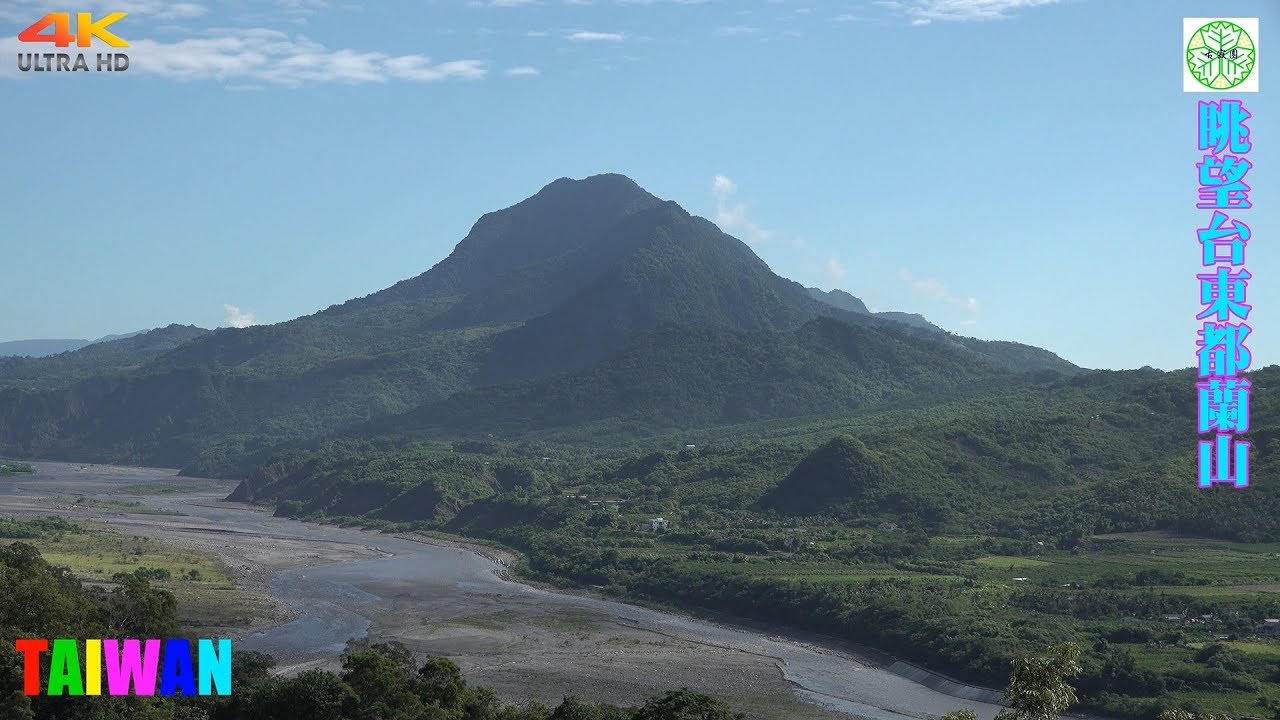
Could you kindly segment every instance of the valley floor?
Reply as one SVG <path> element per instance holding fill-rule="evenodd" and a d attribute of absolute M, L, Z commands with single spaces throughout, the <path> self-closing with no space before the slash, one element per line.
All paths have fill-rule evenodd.
<path fill-rule="evenodd" d="M 231 488 L 224 482 L 178 478 L 164 470 L 37 463 L 38 474 L 0 481 L 0 516 L 62 516 L 120 536 L 111 541 L 81 539 L 43 550 L 85 578 L 106 577 L 133 562 L 145 567 L 173 566 L 174 575 L 200 567 L 201 581 L 174 580 L 158 582 L 179 596 L 179 613 L 189 628 L 238 640 L 239 646 L 275 654 L 284 673 L 312 667 L 337 668 L 343 641 L 367 630 L 371 640 L 398 639 L 420 655 L 447 655 L 462 667 L 469 681 L 494 688 L 508 701 L 536 699 L 555 704 L 568 694 L 595 701 L 633 703 L 668 689 L 685 686 L 722 696 L 751 717 L 829 720 L 850 716 L 804 701 L 780 668 L 780 641 L 727 630 L 724 636 L 690 633 L 677 622 L 661 627 L 645 620 L 660 615 L 584 598 L 559 595 L 500 579 L 494 571 L 500 555 L 481 547 L 487 557 L 403 538 L 272 518 L 259 509 L 220 501 Z M 947 710 L 976 705 L 981 717 L 991 717 L 994 707 L 948 697 L 817 647 L 799 646 L 787 670 L 822 677 L 814 688 L 843 686 L 855 674 L 861 695 L 841 708 L 877 720 L 938 715 Z M 175 552 L 146 547 L 136 557 L 126 550 L 146 538 Z"/>

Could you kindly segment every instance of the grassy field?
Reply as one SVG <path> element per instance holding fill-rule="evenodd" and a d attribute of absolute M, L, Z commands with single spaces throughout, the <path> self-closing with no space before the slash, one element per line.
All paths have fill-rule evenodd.
<path fill-rule="evenodd" d="M 102 509 L 125 513 L 160 515 L 180 515 L 180 513 L 173 513 L 151 508 L 138 501 L 107 500 L 83 496 L 75 497 L 59 497 L 52 501 L 59 505 Z"/>
<path fill-rule="evenodd" d="M 1133 577 L 1142 570 L 1182 573 L 1185 584 L 1159 586 L 1185 594 L 1232 596 L 1270 590 L 1273 585 L 1280 588 L 1280 547 L 1275 544 L 1248 545 L 1215 540 L 1183 538 L 1164 533 L 1136 533 L 1121 535 L 1096 536 L 1089 546 L 1077 553 L 1051 552 L 1040 559 L 987 557 L 975 560 L 970 563 L 981 570 L 980 578 L 994 580 L 1011 567 L 1033 584 L 1069 584 L 1091 585 L 1110 576 Z"/>
<path fill-rule="evenodd" d="M 481 629 L 496 630 L 504 630 L 519 617 L 516 612 L 509 610 L 504 610 L 493 613 L 468 616 L 450 619 L 445 621 L 424 621 L 424 625 L 441 626 L 447 625 L 470 627 Z"/>
<path fill-rule="evenodd" d="M 143 483 L 121 486 L 117 490 L 121 495 L 149 496 L 188 493 L 208 492 L 217 490 L 223 486 L 205 482 L 193 482 L 189 483 Z"/>
<path fill-rule="evenodd" d="M 1276 660 L 1280 660 L 1280 642 L 1250 641 L 1226 642 L 1226 644 L 1233 649 L 1252 654 L 1275 656 Z M 1210 643 L 1197 642 L 1195 643 L 1188 643 L 1188 647 L 1196 649 L 1201 649 Z"/>
<path fill-rule="evenodd" d="M 558 610 L 534 619 L 534 623 L 559 634 L 580 633 L 596 629 L 599 619 L 598 615 L 582 611 L 566 610 Z"/>
<path fill-rule="evenodd" d="M 0 460 L 0 477 L 28 474 L 34 473 L 34 467 L 28 464 L 10 461 Z"/>
<path fill-rule="evenodd" d="M 1235 717 L 1269 717 L 1270 715 L 1259 703 L 1260 698 L 1280 699 L 1280 685 L 1264 682 L 1257 691 L 1228 688 L 1209 690 L 1184 690 L 1169 692 L 1167 697 L 1171 704 L 1192 703 L 1201 707 L 1211 707 Z M 1156 648 L 1133 644 L 1122 646 L 1133 654 L 1142 666 L 1168 673 L 1175 673 L 1188 667 L 1185 650 L 1180 648 Z M 1227 647 L 1243 652 L 1271 656 L 1280 662 L 1280 646 L 1250 641 L 1224 642 Z M 1198 649 L 1204 647 L 1208 643 L 1188 643 L 1189 648 Z"/>
<path fill-rule="evenodd" d="M 181 625 L 194 631 L 205 629 L 246 627 L 257 620 L 277 616 L 278 611 L 269 599 L 249 594 L 233 587 L 211 586 L 205 583 L 159 583 L 174 594 L 177 601 L 176 618 Z"/>
<path fill-rule="evenodd" d="M 1028 558 L 1009 556 L 989 556 L 976 559 L 972 562 L 981 567 L 997 569 L 1003 568 L 1008 569 L 1039 568 L 1051 566 L 1053 563 L 1047 561 Z"/>
<path fill-rule="evenodd" d="M 145 537 L 124 535 L 105 527 L 89 524 L 77 524 L 78 530 L 53 537 L 28 540 L 39 549 L 43 557 L 52 564 L 68 567 L 79 577 L 88 580 L 107 580 L 118 572 L 131 573 L 140 569 L 162 570 L 167 572 L 171 579 L 157 582 L 163 586 L 178 583 L 195 583 L 208 588 L 228 588 L 233 586 L 222 564 L 216 557 L 161 543 Z M 198 580 L 178 579 L 192 577 L 193 570 L 197 574 Z"/>
<path fill-rule="evenodd" d="M 177 619 L 182 626 L 192 630 L 246 626 L 259 618 L 271 616 L 276 612 L 269 600 L 248 594 L 236 588 L 220 559 L 214 556 L 155 541 L 145 537 L 119 533 L 109 527 L 88 523 L 73 523 L 62 520 L 26 520 L 0 519 L 0 544 L 17 541 L 33 544 L 50 564 L 69 568 L 81 580 L 90 583 L 108 583 L 114 574 L 140 572 L 154 585 L 172 592 L 177 600 Z"/>

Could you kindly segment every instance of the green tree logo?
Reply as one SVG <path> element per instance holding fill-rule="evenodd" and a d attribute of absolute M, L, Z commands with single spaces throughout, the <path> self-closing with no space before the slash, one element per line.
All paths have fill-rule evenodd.
<path fill-rule="evenodd" d="M 1187 47 L 1186 56 L 1191 73 L 1200 84 L 1213 90 L 1225 90 L 1239 86 L 1251 75 L 1256 63 L 1256 49 L 1252 39 L 1243 28 L 1229 21 L 1214 21 L 1203 26 L 1193 33 Z"/>

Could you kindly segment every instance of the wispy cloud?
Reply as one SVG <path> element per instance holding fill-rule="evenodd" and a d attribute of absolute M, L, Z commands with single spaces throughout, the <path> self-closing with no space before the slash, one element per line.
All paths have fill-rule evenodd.
<path fill-rule="evenodd" d="M 349 49 L 333 50 L 301 36 L 293 37 L 279 31 L 258 28 L 245 30 L 227 29 L 206 31 L 203 35 L 170 42 L 147 39 L 131 39 L 130 73 L 148 74 L 184 81 L 207 80 L 288 86 L 322 83 L 385 83 L 390 81 L 433 82 L 448 80 L 475 80 L 485 77 L 488 71 L 486 63 L 478 60 L 457 60 L 435 63 L 427 56 L 418 54 L 394 56 L 378 52 L 365 52 Z M 0 49 L 5 53 L 22 51 L 16 39 L 0 40 Z M 13 65 L 0 65 L 0 73 L 11 77 L 18 74 Z"/>
<path fill-rule="evenodd" d="M 834 285 L 840 281 L 847 273 L 847 269 L 842 265 L 836 257 L 832 256 L 828 258 L 825 268 L 825 274 L 828 281 Z"/>
<path fill-rule="evenodd" d="M 1057 4 L 1063 0 L 916 0 L 904 1 L 882 0 L 876 4 L 904 13 L 915 25 L 925 25 L 937 21 L 987 21 L 1009 19 L 1021 10 Z"/>
<path fill-rule="evenodd" d="M 748 36 L 760 34 L 763 30 L 757 27 L 741 25 L 720 27 L 714 31 L 714 35 L 725 37 L 744 36 Z"/>
<path fill-rule="evenodd" d="M 906 268 L 901 268 L 898 275 L 910 288 L 916 294 L 953 305 L 971 313 L 976 313 L 979 307 L 977 299 L 973 297 L 960 297 L 953 295 L 944 283 L 933 277 L 925 278 L 919 278 Z"/>
<path fill-rule="evenodd" d="M 513 67 L 506 70 L 505 74 L 509 76 L 536 76 L 540 74 L 539 69 L 529 66 L 521 66 L 519 67 Z"/>
<path fill-rule="evenodd" d="M 625 40 L 625 35 L 621 33 L 609 32 L 585 31 L 577 31 L 568 35 L 568 39 L 575 41 L 594 42 L 598 42 L 602 41 L 609 42 L 615 42 Z"/>
<path fill-rule="evenodd" d="M 277 7 L 296 22 L 305 22 L 307 17 L 320 10 L 326 9 L 330 7 L 328 0 L 272 0 Z"/>
<path fill-rule="evenodd" d="M 252 311 L 242 311 L 239 307 L 228 304 L 223 305 L 225 315 L 223 325 L 235 328 L 244 328 L 259 324 Z"/>
<path fill-rule="evenodd" d="M 163 0 L 84 0 L 75 4 L 74 10 L 78 12 L 91 12 L 96 16 L 117 12 L 164 21 L 199 18 L 207 14 L 209 10 L 203 5 L 191 2 L 167 2 Z M 65 4 L 59 0 L 7 0 L 0 4 L 0 19 L 29 24 L 36 21 L 42 13 L 67 11 Z"/>
<path fill-rule="evenodd" d="M 736 184 L 729 178 L 723 175 L 716 175 L 713 180 L 712 193 L 716 203 L 716 223 L 726 232 L 744 234 L 746 241 L 752 244 L 759 244 L 769 240 L 771 233 L 763 228 L 747 217 L 747 209 L 745 204 L 733 201 L 738 189 Z"/>
<path fill-rule="evenodd" d="M 836 287 L 849 272 L 836 255 L 827 253 L 811 244 L 803 237 L 789 233 L 763 227 L 749 216 L 746 204 L 737 199 L 738 185 L 726 175 L 714 175 L 711 191 L 715 204 L 715 222 L 724 232 L 732 234 L 755 246 L 769 243 L 801 258 L 813 278 L 823 277 L 829 286 Z"/>

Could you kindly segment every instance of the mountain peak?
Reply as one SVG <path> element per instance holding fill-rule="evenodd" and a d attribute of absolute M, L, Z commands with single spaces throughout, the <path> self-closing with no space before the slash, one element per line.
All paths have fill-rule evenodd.
<path fill-rule="evenodd" d="M 641 192 L 647 192 L 637 183 L 626 175 L 615 173 L 602 173 L 578 179 L 567 177 L 560 177 L 545 186 L 539 193 L 552 189 L 584 189 L 607 188 L 630 189 Z"/>
<path fill-rule="evenodd" d="M 813 298 L 832 306 L 840 309 L 861 314 L 870 314 L 868 309 L 862 300 L 840 289 L 834 289 L 830 291 L 824 291 L 818 288 L 806 288 Z"/>
<path fill-rule="evenodd" d="M 478 296 L 510 283 L 521 284 L 526 276 L 545 273 L 549 267 L 572 267 L 597 244 L 607 231 L 632 215 L 663 203 L 626 176 L 618 174 L 599 174 L 578 180 L 562 177 L 546 185 L 535 194 L 511 206 L 483 215 L 451 253 L 427 272 L 369 296 L 332 308 L 329 312 L 342 312 L 395 302 Z"/>

